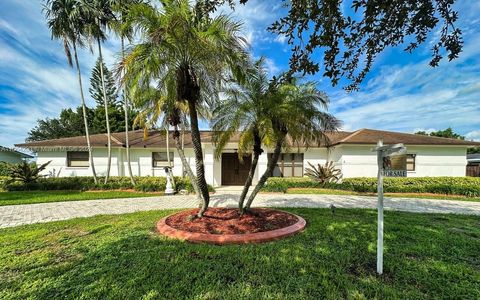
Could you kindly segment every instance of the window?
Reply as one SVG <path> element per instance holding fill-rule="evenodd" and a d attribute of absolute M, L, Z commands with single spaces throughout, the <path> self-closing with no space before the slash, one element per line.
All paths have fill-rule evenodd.
<path fill-rule="evenodd" d="M 416 155 L 414 154 L 407 154 L 406 157 L 406 170 L 409 171 L 415 171 L 416 164 L 415 157 L 416 159 Z"/>
<path fill-rule="evenodd" d="M 67 166 L 70 167 L 89 167 L 89 155 L 88 151 L 70 151 L 68 152 L 67 153 Z"/>
<path fill-rule="evenodd" d="M 415 159 L 416 155 L 414 154 L 408 154 L 404 155 L 401 155 L 391 156 L 390 159 L 391 166 L 389 168 L 393 170 L 400 170 L 415 171 Z"/>
<path fill-rule="evenodd" d="M 155 167 L 164 167 L 168 166 L 168 161 L 167 152 L 152 152 L 152 166 Z M 169 152 L 170 160 L 171 161 L 173 161 L 174 154 L 172 153 L 174 152 Z"/>
<path fill-rule="evenodd" d="M 273 176 L 278 177 L 303 177 L 303 161 L 304 157 L 303 153 L 285 153 L 280 155 L 276 166 L 273 172 Z M 269 160 L 273 157 L 271 153 L 267 155 Z"/>

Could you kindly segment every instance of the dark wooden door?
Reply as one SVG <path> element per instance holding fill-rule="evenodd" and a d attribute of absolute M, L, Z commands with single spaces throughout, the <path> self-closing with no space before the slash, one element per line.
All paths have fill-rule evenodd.
<path fill-rule="evenodd" d="M 222 185 L 243 185 L 247 179 L 251 165 L 251 155 L 244 156 L 242 163 L 238 158 L 238 153 L 222 153 L 222 162 L 221 166 L 222 170 L 221 174 L 222 178 Z"/>

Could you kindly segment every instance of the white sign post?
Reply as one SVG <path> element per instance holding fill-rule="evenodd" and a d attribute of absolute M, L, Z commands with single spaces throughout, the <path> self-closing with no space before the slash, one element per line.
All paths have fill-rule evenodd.
<path fill-rule="evenodd" d="M 377 152 L 377 156 L 378 172 L 377 177 L 378 181 L 377 186 L 378 201 L 377 206 L 378 211 L 377 226 L 377 274 L 383 274 L 383 243 L 384 221 L 383 188 L 383 179 L 385 174 L 384 163 L 385 158 L 389 156 L 400 155 L 406 153 L 406 147 L 402 144 L 397 144 L 388 146 L 384 146 L 382 140 L 378 140 L 377 147 L 371 150 Z"/>

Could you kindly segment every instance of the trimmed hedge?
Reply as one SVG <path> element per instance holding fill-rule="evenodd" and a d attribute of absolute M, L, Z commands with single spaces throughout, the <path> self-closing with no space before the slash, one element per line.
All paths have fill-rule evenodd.
<path fill-rule="evenodd" d="M 129 177 L 110 177 L 107 184 L 103 183 L 104 178 L 98 177 L 98 184 L 94 184 L 93 177 L 57 177 L 55 178 L 39 178 L 36 183 L 26 184 L 18 182 L 9 183 L 4 186 L 5 190 L 12 191 L 39 190 L 98 190 L 133 189 L 144 192 L 149 192 L 164 191 L 166 186 L 166 177 L 135 177 L 136 185 L 132 185 Z M 187 178 L 175 177 L 176 188 L 178 191 L 183 189 L 192 192 L 193 188 L 190 182 Z M 208 190 L 213 191 L 213 189 L 210 185 Z"/>
<path fill-rule="evenodd" d="M 398 177 L 396 178 L 384 178 L 384 192 L 397 193 L 430 193 L 437 194 L 460 195 L 471 197 L 480 197 L 480 178 L 476 177 Z M 375 193 L 377 190 L 377 179 L 364 177 L 343 179 L 342 183 L 330 183 L 323 185 L 308 178 L 279 178 L 273 177 L 268 179 L 267 184 L 262 190 L 272 192 L 286 192 L 288 188 L 324 188 L 344 190 L 359 192 L 368 192 Z"/>

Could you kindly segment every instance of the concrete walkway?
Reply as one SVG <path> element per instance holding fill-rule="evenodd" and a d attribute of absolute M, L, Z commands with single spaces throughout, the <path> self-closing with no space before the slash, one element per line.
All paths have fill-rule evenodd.
<path fill-rule="evenodd" d="M 143 198 L 113 199 L 103 200 L 73 201 L 35 204 L 0 206 L 0 228 L 17 226 L 26 224 L 39 223 L 105 214 L 120 214 L 140 211 L 197 207 L 195 196 L 178 196 L 166 196 Z M 255 201 L 253 206 L 290 207 L 328 207 L 332 204 L 340 208 L 367 208 L 374 209 L 376 205 L 376 198 L 363 196 L 325 195 L 265 194 L 259 194 Z M 385 209 L 411 212 L 432 213 L 448 213 L 480 215 L 480 202 L 475 202 L 402 198 L 385 198 Z M 227 206 L 236 207 L 239 192 L 224 192 L 211 195 L 211 207 Z"/>

